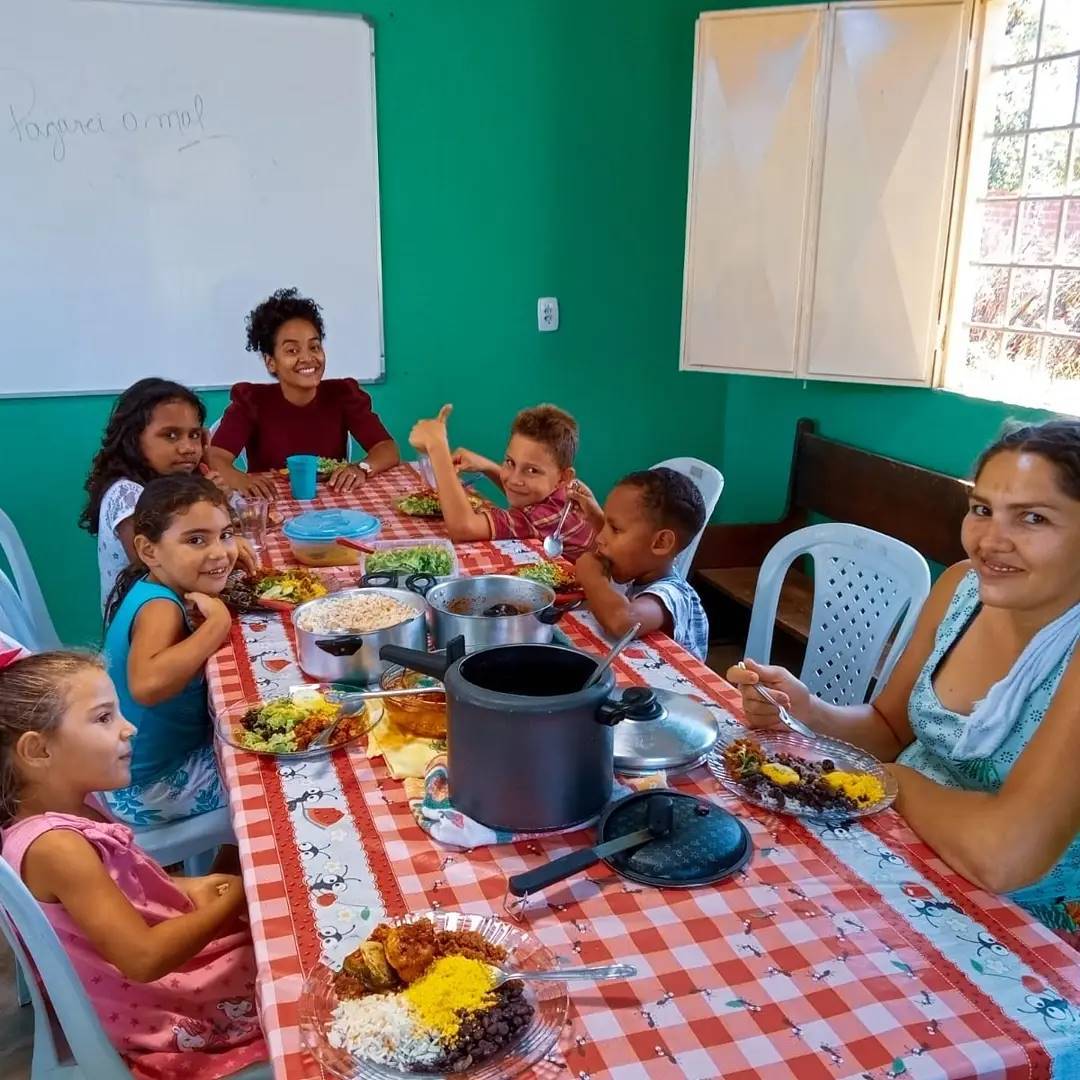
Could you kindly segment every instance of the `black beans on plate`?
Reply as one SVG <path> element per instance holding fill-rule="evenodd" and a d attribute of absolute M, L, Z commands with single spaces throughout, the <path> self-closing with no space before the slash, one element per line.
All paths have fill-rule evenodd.
<path fill-rule="evenodd" d="M 525 999 L 523 983 L 511 981 L 494 990 L 495 1005 L 464 1018 L 453 1043 L 448 1047 L 444 1058 L 433 1066 L 433 1072 L 461 1072 L 493 1056 L 522 1034 L 533 1017 L 534 1007 Z"/>

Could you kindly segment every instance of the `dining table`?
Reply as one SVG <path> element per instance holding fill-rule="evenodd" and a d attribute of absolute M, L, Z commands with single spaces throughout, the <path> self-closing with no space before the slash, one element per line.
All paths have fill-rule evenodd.
<path fill-rule="evenodd" d="M 421 911 L 458 911 L 515 919 L 565 963 L 634 965 L 635 978 L 572 987 L 566 1023 L 549 1053 L 525 1076 L 582 1080 L 713 1080 L 887 1080 L 1041 1080 L 1080 1077 L 1080 954 L 1008 899 L 986 892 L 959 876 L 890 809 L 858 820 L 811 820 L 757 808 L 723 786 L 705 764 L 667 779 L 668 786 L 712 801 L 739 818 L 753 839 L 753 858 L 728 880 L 696 888 L 652 888 L 618 876 L 605 863 L 508 908 L 507 878 L 593 842 L 589 827 L 464 850 L 440 844 L 419 824 L 405 789 L 361 740 L 318 758 L 281 760 L 217 744 L 240 856 L 256 960 L 258 1009 L 277 1080 L 330 1076 L 305 1047 L 300 1023 L 305 979 L 322 964 L 334 968 L 383 920 Z M 230 638 L 207 666 L 213 711 L 280 695 L 306 680 L 298 665 L 295 635 L 288 612 L 257 611 L 235 619 Z M 724 740 L 739 732 L 740 697 L 723 678 L 664 634 L 654 633 L 633 643 L 614 663 L 619 685 L 645 685 L 695 696 L 713 712 Z M 286 518 L 310 509 L 363 509 L 381 521 L 380 540 L 446 537 L 442 520 L 407 517 L 394 508 L 398 498 L 421 485 L 414 469 L 404 463 L 343 494 L 320 485 L 314 500 L 297 503 L 280 477 L 276 509 Z M 502 573 L 544 557 L 538 539 L 458 545 L 462 574 Z M 609 644 L 592 615 L 577 610 L 558 624 L 571 646 L 601 656 Z M 264 564 L 278 570 L 297 565 L 279 528 L 270 530 L 263 549 Z M 326 571 L 334 585 L 357 585 L 356 566 Z"/>

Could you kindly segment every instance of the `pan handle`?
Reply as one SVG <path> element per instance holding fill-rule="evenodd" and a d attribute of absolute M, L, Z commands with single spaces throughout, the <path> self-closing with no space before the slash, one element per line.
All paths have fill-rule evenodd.
<path fill-rule="evenodd" d="M 590 867 L 600 860 L 591 846 L 568 854 L 527 872 L 510 877 L 508 881 L 508 889 L 515 897 L 534 893 Z"/>
<path fill-rule="evenodd" d="M 340 658 L 355 655 L 362 647 L 365 639 L 358 634 L 330 639 L 318 640 L 314 643 L 320 650 L 332 656 Z"/>
<path fill-rule="evenodd" d="M 584 600 L 583 596 L 564 604 L 554 604 L 538 613 L 537 617 L 540 622 L 546 625 L 553 625 L 559 621 L 564 615 L 580 607 Z"/>
<path fill-rule="evenodd" d="M 406 571 L 391 570 L 375 572 L 363 575 L 360 582 L 364 587 L 403 588 L 426 597 L 427 592 L 438 582 L 434 575 L 426 573 L 407 573 Z"/>
<path fill-rule="evenodd" d="M 380 651 L 380 658 L 399 664 L 404 667 L 444 681 L 448 669 L 465 654 L 465 636 L 459 635 L 448 642 L 445 652 L 429 653 L 392 644 L 383 645 Z"/>

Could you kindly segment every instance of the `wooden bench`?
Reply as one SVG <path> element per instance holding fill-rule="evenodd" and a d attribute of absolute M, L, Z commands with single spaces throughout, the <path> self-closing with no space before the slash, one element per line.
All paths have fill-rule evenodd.
<path fill-rule="evenodd" d="M 692 577 L 718 630 L 732 622 L 716 609 L 740 610 L 744 622 L 753 603 L 759 569 L 767 552 L 783 537 L 819 518 L 857 524 L 902 539 L 937 564 L 949 565 L 965 557 L 960 541 L 961 522 L 967 511 L 970 482 L 919 467 L 825 438 L 817 433 L 812 419 L 798 421 L 785 514 L 776 522 L 708 526 L 694 560 Z M 813 581 L 806 573 L 793 566 L 784 583 L 777 615 L 777 627 L 800 643 L 807 641 L 813 598 Z"/>

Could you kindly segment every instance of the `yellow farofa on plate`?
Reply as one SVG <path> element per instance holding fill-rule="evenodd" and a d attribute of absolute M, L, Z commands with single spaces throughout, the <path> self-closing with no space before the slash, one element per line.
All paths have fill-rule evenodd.
<path fill-rule="evenodd" d="M 837 770 L 823 774 L 822 781 L 835 790 L 840 791 L 862 806 L 869 806 L 881 801 L 885 793 L 883 785 L 876 777 L 868 773 L 841 771 Z"/>

